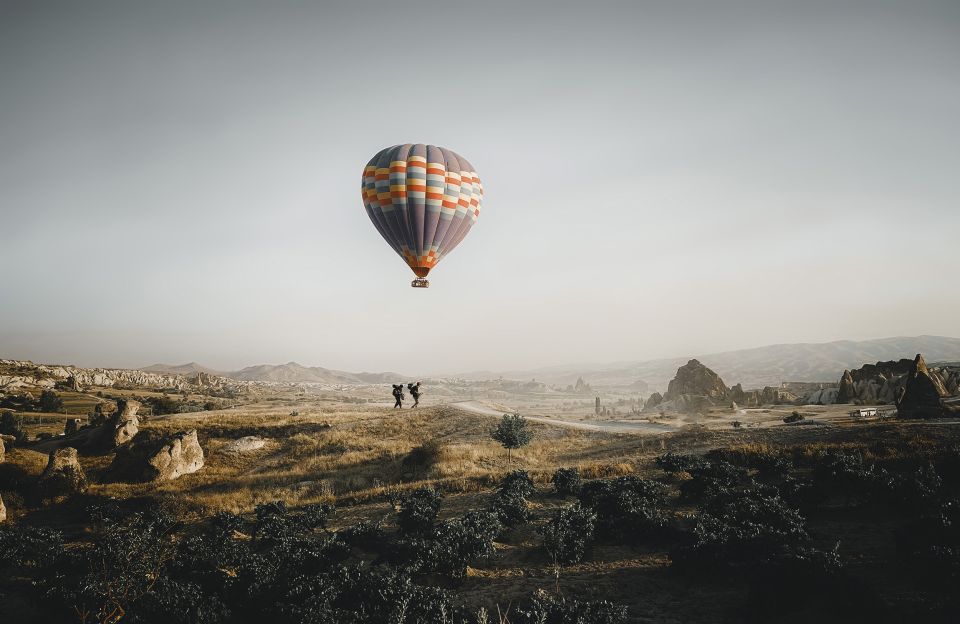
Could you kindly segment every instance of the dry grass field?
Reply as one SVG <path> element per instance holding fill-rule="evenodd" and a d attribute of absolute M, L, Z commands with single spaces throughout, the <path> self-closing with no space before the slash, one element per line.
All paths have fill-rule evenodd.
<path fill-rule="evenodd" d="M 113 455 L 85 455 L 79 458 L 91 484 L 82 501 L 155 499 L 161 501 L 189 522 L 200 522 L 220 510 L 250 516 L 257 505 L 281 500 L 292 510 L 313 503 L 332 503 L 338 509 L 328 525 L 333 530 L 366 520 L 394 527 L 396 495 L 428 484 L 442 491 L 441 520 L 488 507 L 495 487 L 510 470 L 527 470 L 538 490 L 528 498 L 533 521 L 507 531 L 496 543 L 496 557 L 468 568 L 466 578 L 451 587 L 460 606 L 509 609 L 536 589 L 582 599 L 606 598 L 629 606 L 629 622 L 713 622 L 725 619 L 745 598 L 743 586 L 721 580 L 691 584 L 673 572 L 669 551 L 661 545 L 598 542 L 587 560 L 565 567 L 560 574 L 542 549 L 538 530 L 555 512 L 576 499 L 553 495 L 550 479 L 557 468 L 576 467 L 585 480 L 633 474 L 660 481 L 673 489 L 681 482 L 654 466 L 654 458 L 667 452 L 702 454 L 714 448 L 744 455 L 782 453 L 815 458 L 832 449 L 855 450 L 866 459 L 896 460 L 891 447 L 910 457 L 923 454 L 927 448 L 960 438 L 960 427 L 950 423 L 855 422 L 844 417 L 845 409 L 807 407 L 808 422 L 795 426 L 782 426 L 782 416 L 794 408 L 759 410 L 745 419 L 760 424 L 733 429 L 730 414 L 716 414 L 657 434 L 596 431 L 532 421 L 533 442 L 508 458 L 504 450 L 489 437 L 497 418 L 449 405 L 400 410 L 318 396 L 277 393 L 231 409 L 148 417 L 141 428 L 169 432 L 196 429 L 206 457 L 202 470 L 164 483 L 112 483 L 107 470 Z M 846 560 L 879 587 L 893 591 L 897 582 L 871 571 L 871 566 L 891 559 L 892 545 L 887 537 L 898 518 L 826 510 L 809 519 L 812 532 L 825 548 L 840 540 Z M 12 521 L 53 526 L 79 537 L 86 530 L 69 507 L 24 508 L 16 495 L 4 494 Z M 9 450 L 2 472 L 28 478 L 41 474 L 47 454 L 28 445 Z M 28 434 L 61 432 L 64 415 L 48 415 L 25 422 Z M 671 492 L 673 524 L 689 527 L 697 508 Z M 264 438 L 264 448 L 242 453 L 227 452 L 225 445 L 246 435 Z M 87 395 L 68 396 L 64 403 L 81 410 Z"/>

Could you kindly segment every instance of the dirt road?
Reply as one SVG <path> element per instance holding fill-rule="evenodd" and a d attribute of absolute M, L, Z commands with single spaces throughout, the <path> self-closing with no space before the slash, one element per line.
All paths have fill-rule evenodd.
<path fill-rule="evenodd" d="M 602 431 L 612 433 L 626 433 L 654 435 L 676 431 L 678 427 L 658 423 L 617 421 L 593 421 L 589 422 L 566 420 L 537 416 L 524 416 L 528 420 L 558 426 L 595 431 Z M 475 414 L 500 418 L 507 410 L 499 410 L 477 401 L 461 401 L 447 404 L 451 407 Z"/>

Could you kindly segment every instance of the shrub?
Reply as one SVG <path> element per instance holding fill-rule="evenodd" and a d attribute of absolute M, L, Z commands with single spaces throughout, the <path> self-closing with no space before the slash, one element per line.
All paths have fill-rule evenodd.
<path fill-rule="evenodd" d="M 535 487 L 533 481 L 527 472 L 523 470 L 514 470 L 504 476 L 499 489 L 502 492 L 513 492 L 524 498 L 535 492 Z"/>
<path fill-rule="evenodd" d="M 525 446 L 531 442 L 533 435 L 529 429 L 526 419 L 517 413 L 512 414 L 504 414 L 499 424 L 491 433 L 491 437 L 502 445 L 508 452 L 508 461 L 511 457 L 511 451 Z"/>
<path fill-rule="evenodd" d="M 467 514 L 461 518 L 438 524 L 427 536 L 399 541 L 393 554 L 393 562 L 400 566 L 404 566 L 412 572 L 441 574 L 458 579 L 466 575 L 467 566 L 474 561 L 488 558 L 495 553 L 493 541 L 503 528 L 496 514 L 488 511 L 474 511 Z"/>
<path fill-rule="evenodd" d="M 41 412 L 56 413 L 60 412 L 63 408 L 63 400 L 52 390 L 44 390 L 41 394 L 39 401 L 39 409 Z"/>
<path fill-rule="evenodd" d="M 435 464 L 440 461 L 443 451 L 443 446 L 435 440 L 431 440 L 413 448 L 403 460 L 401 465 L 415 468 L 427 468 Z"/>
<path fill-rule="evenodd" d="M 698 500 L 707 499 L 727 492 L 742 485 L 747 487 L 752 485 L 746 469 L 742 468 L 722 460 L 709 462 L 705 461 L 698 466 L 691 468 L 689 472 L 693 478 L 684 482 L 680 486 L 681 497 L 688 500 Z"/>
<path fill-rule="evenodd" d="M 407 535 L 416 535 L 426 533 L 432 529 L 439 511 L 440 503 L 442 496 L 438 490 L 430 487 L 421 487 L 401 499 L 397 522 L 400 532 Z"/>
<path fill-rule="evenodd" d="M 686 472 L 691 473 L 706 466 L 708 462 L 700 456 L 669 452 L 657 457 L 655 460 L 656 465 L 666 472 L 671 473 Z"/>
<path fill-rule="evenodd" d="M 627 538 L 636 538 L 648 535 L 666 525 L 665 502 L 665 489 L 662 484 L 632 476 L 624 476 L 613 479 L 586 482 L 581 488 L 579 499 L 581 504 L 592 509 L 596 513 L 598 532 L 612 536 Z"/>
<path fill-rule="evenodd" d="M 497 516 L 501 523 L 509 527 L 513 527 L 527 522 L 531 516 L 526 499 L 521 493 L 515 490 L 501 490 L 495 495 L 493 505 L 493 511 Z"/>
<path fill-rule="evenodd" d="M 562 496 L 577 495 L 581 487 L 581 478 L 578 468 L 560 468 L 554 474 L 551 480 L 557 495 Z"/>
<path fill-rule="evenodd" d="M 577 504 L 556 512 L 551 521 L 538 530 L 543 537 L 544 547 L 554 562 L 561 565 L 566 565 L 576 563 L 582 560 L 593 539 L 593 535 L 596 521 L 596 514 L 590 509 Z"/>
<path fill-rule="evenodd" d="M 807 548 L 810 541 L 802 516 L 795 510 L 787 506 L 782 499 L 759 492 L 744 491 L 722 495 L 712 500 L 698 514 L 691 544 L 672 553 L 672 558 L 683 569 L 713 570 L 722 568 L 746 572 L 761 566 L 802 558 L 812 558 L 818 552 Z"/>

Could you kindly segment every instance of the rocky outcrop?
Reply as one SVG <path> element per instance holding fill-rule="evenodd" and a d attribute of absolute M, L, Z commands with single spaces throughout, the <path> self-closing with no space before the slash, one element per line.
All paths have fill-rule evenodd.
<path fill-rule="evenodd" d="M 942 400 L 948 393 L 941 379 L 930 372 L 921 354 L 917 354 L 912 364 L 912 369 L 907 375 L 903 389 L 896 403 L 899 418 L 935 418 L 956 414 L 956 408 L 948 407 Z"/>
<path fill-rule="evenodd" d="M 670 382 L 664 400 L 668 401 L 673 400 L 683 395 L 699 395 L 714 399 L 725 399 L 729 397 L 730 391 L 716 373 L 695 359 L 691 359 L 687 364 L 679 368 L 675 377 Z"/>
<path fill-rule="evenodd" d="M 915 359 L 901 359 L 865 365 L 858 369 L 845 371 L 840 381 L 836 402 L 867 405 L 886 404 L 894 404 L 903 392 L 906 384 L 915 367 Z M 941 396 L 948 396 L 956 392 L 960 383 L 960 367 L 952 366 L 926 368 L 926 375 Z"/>
<path fill-rule="evenodd" d="M 199 470 L 204 466 L 204 453 L 199 443 L 196 430 L 167 435 L 163 435 L 153 431 L 145 431 L 140 433 L 131 444 L 118 450 L 111 468 L 115 477 L 126 480 L 143 481 L 157 481 L 172 480 Z"/>
<path fill-rule="evenodd" d="M 837 403 L 851 403 L 854 399 L 856 395 L 856 391 L 851 372 L 845 369 L 839 382 L 837 398 Z"/>
<path fill-rule="evenodd" d="M 5 442 L 2 440 L 0 440 L 0 463 L 3 463 L 5 460 Z"/>
<path fill-rule="evenodd" d="M 244 436 L 228 443 L 222 447 L 222 453 L 239 454 L 262 449 L 266 442 L 264 439 L 257 436 Z"/>
<path fill-rule="evenodd" d="M 6 522 L 7 516 L 7 510 L 5 506 L 1 495 L 0 497 L 0 523 Z"/>
<path fill-rule="evenodd" d="M 805 398 L 804 403 L 812 405 L 828 405 L 837 403 L 839 388 L 823 388 L 812 392 Z"/>
<path fill-rule="evenodd" d="M 113 414 L 101 427 L 101 442 L 107 448 L 112 449 L 127 443 L 138 434 L 140 421 L 137 413 L 140 407 L 140 403 L 133 400 L 120 400 L 117 404 L 117 409 Z"/>
<path fill-rule="evenodd" d="M 40 493 L 46 497 L 58 497 L 84 491 L 87 486 L 86 477 L 79 463 L 77 449 L 70 447 L 65 447 L 51 452 L 48 458 L 48 463 L 41 476 L 39 481 Z"/>
<path fill-rule="evenodd" d="M 644 405 L 644 410 L 651 410 L 656 408 L 663 402 L 663 396 L 659 392 L 655 392 L 649 396 Z"/>
<path fill-rule="evenodd" d="M 70 389 L 79 389 L 91 387 L 162 388 L 181 390 L 193 383 L 209 387 L 241 389 L 246 387 L 246 382 L 240 381 L 205 373 L 199 377 L 193 376 L 189 378 L 180 374 L 153 372 L 138 370 L 90 368 L 44 365 L 22 360 L 0 360 L 0 365 L 10 369 L 0 376 L 0 389 L 7 392 L 21 388 L 52 388 L 59 384 Z"/>

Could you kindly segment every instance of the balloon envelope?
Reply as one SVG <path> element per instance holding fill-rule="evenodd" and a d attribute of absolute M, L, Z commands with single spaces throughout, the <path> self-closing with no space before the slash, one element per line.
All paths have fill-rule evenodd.
<path fill-rule="evenodd" d="M 442 257 L 454 249 L 464 238 L 478 218 L 483 190 L 478 176 L 468 161 L 454 152 L 441 147 L 419 144 L 403 144 L 384 149 L 371 159 L 364 169 L 362 187 L 363 202 L 369 217 L 383 238 L 407 263 L 418 277 L 424 278 Z"/>

